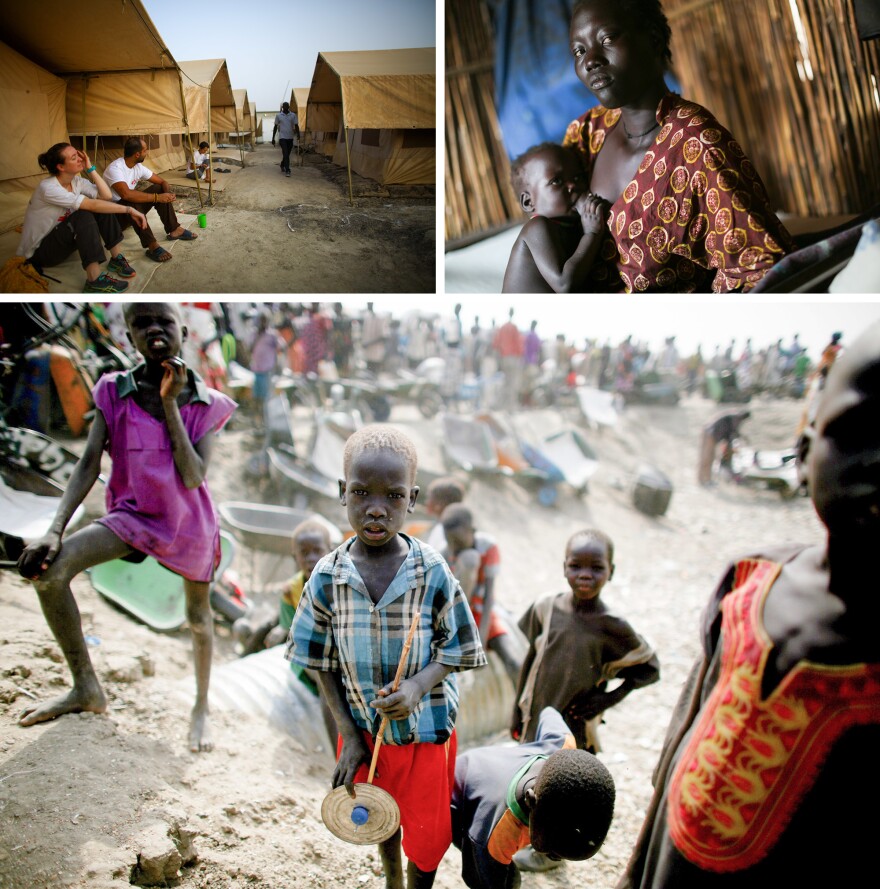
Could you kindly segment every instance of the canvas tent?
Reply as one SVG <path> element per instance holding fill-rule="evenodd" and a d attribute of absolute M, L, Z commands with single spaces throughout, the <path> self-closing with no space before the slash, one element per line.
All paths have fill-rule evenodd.
<path fill-rule="evenodd" d="M 225 59 L 185 60 L 179 63 L 188 119 L 194 148 L 201 141 L 209 142 L 213 154 L 216 145 L 213 136 L 215 130 L 214 109 L 227 107 L 235 104 L 227 65 Z M 209 202 L 213 203 L 213 182 L 208 183 Z"/>
<path fill-rule="evenodd" d="M 234 98 L 227 66 L 225 59 L 186 60 L 179 63 L 183 83 L 187 114 L 191 131 L 194 139 L 199 135 L 199 140 L 211 141 L 210 135 L 217 130 L 215 117 L 216 109 L 234 106 Z"/>
<path fill-rule="evenodd" d="M 325 135 L 337 133 L 333 161 L 382 184 L 433 184 L 435 180 L 435 48 L 420 48 L 319 53 L 308 97 L 308 120 L 311 131 L 324 134 L 318 145 L 329 142 Z"/>
<path fill-rule="evenodd" d="M 233 89 L 237 121 L 237 130 L 230 132 L 231 141 L 236 145 L 253 144 L 253 131 L 254 125 L 246 89 Z"/>
<path fill-rule="evenodd" d="M 37 163 L 37 156 L 57 142 L 68 141 L 65 107 L 66 83 L 0 42 L 0 117 L 3 127 L 0 173 L 0 233 L 9 231 L 22 221 L 27 204 L 34 189 L 46 174 Z"/>
<path fill-rule="evenodd" d="M 132 135 L 149 136 L 152 166 L 160 170 L 184 161 L 182 133 L 186 131 L 186 117 L 180 77 L 176 62 L 144 9 L 142 0 L 80 0 L 74 8 L 61 0 L 43 0 L 39 3 L 4 4 L 2 16 L 4 40 L 20 54 L 66 81 L 66 128 L 75 145 L 88 138 L 90 155 L 101 166 L 120 153 L 123 140 Z M 114 38 L 95 43 L 95 23 L 99 23 Z"/>
<path fill-rule="evenodd" d="M 257 114 L 255 102 L 249 100 L 249 108 L 252 125 L 253 137 L 254 144 L 263 141 L 262 136 L 262 121 Z"/>
<path fill-rule="evenodd" d="M 304 141 L 308 123 L 307 109 L 309 92 L 309 87 L 295 88 L 291 89 L 290 103 L 290 110 L 297 114 L 301 137 Z"/>

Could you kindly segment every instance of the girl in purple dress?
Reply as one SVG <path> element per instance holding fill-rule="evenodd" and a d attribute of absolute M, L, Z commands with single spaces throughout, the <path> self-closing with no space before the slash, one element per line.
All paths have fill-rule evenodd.
<path fill-rule="evenodd" d="M 187 618 L 193 637 L 197 697 L 191 715 L 189 746 L 193 753 L 213 748 L 208 728 L 208 701 L 213 625 L 208 593 L 220 555 L 219 522 L 205 481 L 214 435 L 230 417 L 237 405 L 226 396 L 212 389 L 178 357 L 187 332 L 175 303 L 127 304 L 124 311 L 129 339 L 144 361 L 131 371 L 104 375 L 94 387 L 95 415 L 83 453 L 73 473 L 48 534 L 25 549 L 17 565 L 22 576 L 34 582 L 46 620 L 62 650 L 72 674 L 73 687 L 68 693 L 25 709 L 19 721 L 25 727 L 73 712 L 105 712 L 108 703 L 91 663 L 70 584 L 73 577 L 91 566 L 119 557 L 153 558 L 184 579 Z M 106 450 L 113 462 L 106 493 L 106 515 L 62 540 L 64 528 L 99 476 L 102 454 Z"/>

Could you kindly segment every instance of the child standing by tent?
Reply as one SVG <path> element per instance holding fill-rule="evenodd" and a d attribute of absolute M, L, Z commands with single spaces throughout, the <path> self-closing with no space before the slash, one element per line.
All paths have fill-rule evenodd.
<path fill-rule="evenodd" d="M 149 554 L 184 579 L 188 623 L 192 631 L 197 691 L 189 732 L 189 748 L 195 753 L 213 748 L 208 729 L 208 690 L 212 653 L 213 618 L 209 602 L 210 583 L 220 558 L 219 522 L 205 481 L 215 433 L 226 423 L 236 406 L 230 398 L 210 388 L 178 358 L 188 330 L 181 323 L 178 306 L 170 303 L 134 303 L 124 308 L 129 338 L 145 361 L 130 371 L 103 375 L 92 392 L 97 409 L 82 456 L 73 472 L 48 535 L 24 549 L 17 566 L 22 576 L 33 581 L 46 619 L 65 656 L 73 678 L 73 687 L 69 693 L 25 709 L 19 724 L 28 726 L 76 711 L 105 712 L 108 704 L 90 659 L 70 581 L 83 570 L 109 560 L 132 556 L 139 562 Z M 66 524 L 97 480 L 104 448 L 112 458 L 105 515 L 61 541 Z"/>

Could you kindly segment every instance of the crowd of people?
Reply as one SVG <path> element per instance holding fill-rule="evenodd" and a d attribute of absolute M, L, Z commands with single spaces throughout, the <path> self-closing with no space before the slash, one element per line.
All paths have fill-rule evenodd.
<path fill-rule="evenodd" d="M 237 361 L 255 372 L 288 369 L 295 374 L 324 373 L 345 378 L 365 371 L 374 377 L 421 369 L 437 374 L 447 404 L 472 400 L 484 407 L 514 410 L 536 404 L 535 388 L 548 388 L 557 396 L 581 384 L 625 395 L 642 379 L 670 381 L 682 394 L 707 394 L 707 375 L 728 380 L 744 399 L 758 393 L 799 398 L 804 395 L 812 375 L 825 359 L 812 359 L 796 332 L 786 344 L 782 338 L 765 345 L 756 345 L 751 338 L 715 344 L 711 352 L 698 345 L 691 354 L 681 353 L 672 334 L 656 350 L 631 335 L 616 343 L 607 338 L 543 334 L 536 320 L 521 321 L 512 306 L 502 324 L 492 318 L 485 326 L 478 314 L 469 326 L 462 320 L 460 304 L 447 316 L 434 312 L 415 311 L 399 317 L 375 311 L 372 302 L 361 312 L 349 312 L 342 303 L 269 304 L 209 303 L 219 330 L 233 333 L 237 344 Z M 256 366 L 251 353 L 254 342 L 273 343 L 268 353 L 260 347 Z M 841 335 L 833 334 L 828 347 L 835 347 Z"/>

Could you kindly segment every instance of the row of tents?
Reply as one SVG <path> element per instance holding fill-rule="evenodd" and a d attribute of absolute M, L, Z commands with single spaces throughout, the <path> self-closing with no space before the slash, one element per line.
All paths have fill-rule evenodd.
<path fill-rule="evenodd" d="M 245 89 L 233 89 L 224 58 L 189 61 L 176 61 L 139 0 L 79 0 L 73 8 L 68 0 L 42 0 L 38 3 L 3 4 L 0 61 L 0 234 L 20 225 L 30 196 L 44 174 L 36 157 L 56 142 L 69 141 L 85 148 L 100 170 L 121 154 L 125 139 L 138 135 L 148 141 L 151 166 L 159 172 L 180 170 L 199 141 L 242 146 L 256 141 L 260 118 Z M 435 180 L 435 48 L 319 53 L 311 87 L 292 91 L 290 102 L 316 149 L 352 171 L 385 184 L 433 184 Z"/>

